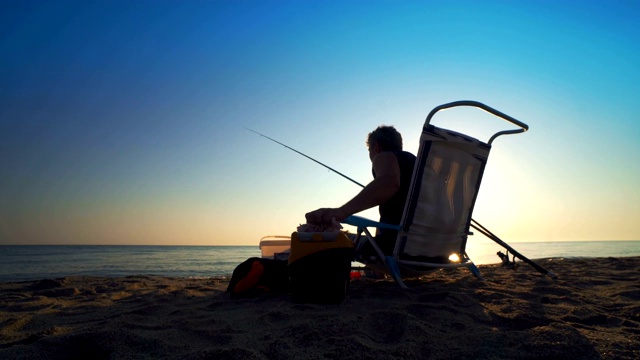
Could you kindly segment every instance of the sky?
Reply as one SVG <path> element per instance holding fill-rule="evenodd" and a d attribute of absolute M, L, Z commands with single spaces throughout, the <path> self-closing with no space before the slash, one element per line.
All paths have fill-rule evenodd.
<path fill-rule="evenodd" d="M 477 100 L 530 125 L 527 133 L 500 137 L 494 143 L 472 217 L 505 241 L 640 240 L 640 2 L 636 1 L 184 1 L 56 1 L 0 0 L 0 244 L 227 245 L 256 245 L 264 235 L 290 235 L 305 219 L 303 214 L 316 208 L 341 206 L 361 188 L 298 154 L 245 129 L 251 128 L 296 149 L 366 185 L 372 178 L 365 137 L 380 124 L 394 125 L 403 135 L 406 150 L 416 153 L 423 123 L 433 107 L 458 100 Z M 514 127 L 477 109 L 461 108 L 438 113 L 431 122 L 487 141 L 494 132 Z M 359 214 L 376 220 L 376 208 Z"/>

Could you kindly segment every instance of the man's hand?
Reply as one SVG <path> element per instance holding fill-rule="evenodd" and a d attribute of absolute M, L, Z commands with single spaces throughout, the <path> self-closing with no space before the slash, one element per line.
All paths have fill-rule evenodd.
<path fill-rule="evenodd" d="M 312 224 L 325 225 L 332 225 L 331 220 L 332 218 L 339 222 L 345 219 L 350 214 L 346 214 L 341 208 L 321 208 L 304 215 L 308 223 Z"/>

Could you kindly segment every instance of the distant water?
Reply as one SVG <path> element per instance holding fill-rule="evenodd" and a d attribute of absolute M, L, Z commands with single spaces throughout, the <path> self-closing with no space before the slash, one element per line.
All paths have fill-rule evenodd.
<path fill-rule="evenodd" d="M 207 277 L 229 275 L 238 264 L 250 257 L 261 255 L 257 246 L 70 246 L 37 246 L 0 246 L 0 281 L 15 281 L 83 275 L 100 276 L 123 276 L 143 274 L 176 277 Z"/>
<path fill-rule="evenodd" d="M 530 259 L 557 258 L 621 257 L 640 256 L 640 241 L 560 241 L 558 242 L 509 242 L 508 244 L 518 252 Z M 476 242 L 469 240 L 466 250 L 470 258 L 477 264 L 485 264 L 500 263 L 500 259 L 496 254 L 498 251 L 505 252 L 504 248 L 493 242 Z"/>
<path fill-rule="evenodd" d="M 250 257 L 261 255 L 258 246 L 0 246 L 0 281 L 19 281 L 82 275 L 105 276 L 152 275 L 175 277 L 190 277 L 201 278 L 230 275 L 238 264 Z M 640 241 L 582 241 L 580 242 L 537 242 L 509 243 L 514 249 L 530 259 L 557 257 L 575 258 L 580 257 L 615 257 L 640 256 Z M 468 254 L 476 264 L 490 264 L 499 262 L 496 252 L 505 250 L 494 243 L 476 242 L 470 241 L 467 247 Z"/>

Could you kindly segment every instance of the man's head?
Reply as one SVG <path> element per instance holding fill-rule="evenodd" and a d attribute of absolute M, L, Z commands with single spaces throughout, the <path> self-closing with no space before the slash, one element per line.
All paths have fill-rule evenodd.
<path fill-rule="evenodd" d="M 401 135 L 393 126 L 389 126 L 381 125 L 373 131 L 369 133 L 367 139 L 366 143 L 370 151 L 374 148 L 378 147 L 380 151 L 401 151 L 403 147 L 402 139 Z"/>

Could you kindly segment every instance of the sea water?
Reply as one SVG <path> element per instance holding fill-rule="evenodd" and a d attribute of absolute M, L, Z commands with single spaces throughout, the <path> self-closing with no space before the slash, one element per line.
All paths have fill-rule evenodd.
<path fill-rule="evenodd" d="M 260 251 L 257 246 L 74 246 L 70 245 L 52 246 L 28 245 L 30 246 L 0 246 L 0 281 L 15 281 L 72 276 L 108 276 L 153 275 L 175 277 L 212 277 L 229 275 L 238 264 L 251 257 L 260 256 Z"/>
<path fill-rule="evenodd" d="M 36 245 L 24 246 L 0 246 L 0 281 L 19 281 L 72 276 L 108 276 L 155 275 L 159 276 L 201 278 L 228 276 L 239 263 L 251 257 L 260 257 L 259 246 L 40 246 Z M 640 256 L 640 241 L 572 241 L 568 242 L 515 242 L 509 244 L 517 251 L 530 259 L 550 258 L 613 257 Z M 469 241 L 466 252 L 477 265 L 499 263 L 501 259 L 495 254 L 499 251 L 505 252 L 504 248 L 494 243 L 478 242 Z"/>
<path fill-rule="evenodd" d="M 554 242 L 513 242 L 508 244 L 516 251 L 530 259 L 559 258 L 582 258 L 605 257 L 619 257 L 640 256 L 640 241 L 556 241 Z M 506 250 L 501 246 L 493 242 L 475 242 L 470 240 L 466 246 L 467 253 L 474 263 L 479 264 L 487 264 L 500 263 L 501 259 L 497 255 L 498 251 L 506 254 Z"/>

